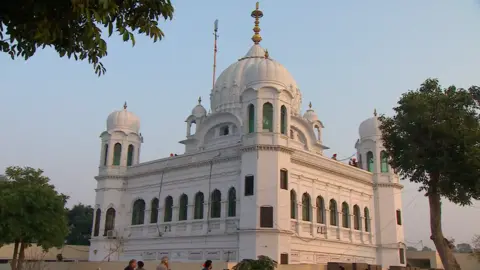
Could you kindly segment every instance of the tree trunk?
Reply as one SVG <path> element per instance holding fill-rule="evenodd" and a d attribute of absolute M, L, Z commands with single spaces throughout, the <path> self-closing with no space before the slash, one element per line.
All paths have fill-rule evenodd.
<path fill-rule="evenodd" d="M 23 242 L 21 242 L 20 247 L 19 256 L 18 260 L 17 269 L 15 270 L 22 270 L 23 268 L 24 261 L 25 255 L 25 250 L 26 244 Z"/>
<path fill-rule="evenodd" d="M 457 261 L 449 244 L 448 240 L 444 238 L 441 223 L 441 204 L 440 195 L 436 192 L 436 188 L 432 187 L 428 193 L 429 202 L 430 210 L 430 216 L 431 238 L 433 241 L 440 257 L 445 270 L 461 270 L 460 266 Z"/>
<path fill-rule="evenodd" d="M 13 270 L 17 270 L 17 260 L 18 252 L 19 242 L 20 241 L 16 240 L 14 245 L 14 249 L 13 256 L 11 263 L 11 269 Z"/>

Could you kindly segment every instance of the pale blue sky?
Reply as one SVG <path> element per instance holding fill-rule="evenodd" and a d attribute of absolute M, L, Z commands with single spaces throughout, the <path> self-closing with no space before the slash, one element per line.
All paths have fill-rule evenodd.
<path fill-rule="evenodd" d="M 251 44 L 253 20 L 249 15 L 255 5 L 255 0 L 244 1 L 173 1 L 176 8 L 175 19 L 161 24 L 166 35 L 165 40 L 155 44 L 137 35 L 137 45 L 133 48 L 116 36 L 108 40 L 109 56 L 103 60 L 109 72 L 98 79 L 89 64 L 61 58 L 51 49 L 40 51 L 28 61 L 12 60 L 6 55 L 0 54 L 0 105 L 1 143 L 0 168 L 15 165 L 43 168 L 59 190 L 71 196 L 70 204 L 81 202 L 90 204 L 94 202 L 95 176 L 99 161 L 100 145 L 99 134 L 104 130 L 106 118 L 111 111 L 121 108 L 125 100 L 142 121 L 142 133 L 145 138 L 140 159 L 144 161 L 165 157 L 171 152 L 181 153 L 183 149 L 177 142 L 185 136 L 185 121 L 199 96 L 208 104 L 211 85 L 213 20 L 220 19 L 220 32 L 217 74 L 246 53 Z M 389 114 L 401 93 L 417 87 L 426 77 L 438 77 L 444 85 L 453 84 L 462 87 L 479 84 L 480 36 L 480 7 L 474 0 L 330 1 L 306 0 L 263 0 L 260 5 L 265 15 L 261 22 L 263 40 L 261 45 L 269 50 L 271 56 L 289 69 L 301 88 L 305 108 L 310 100 L 324 125 L 324 143 L 342 158 L 353 155 L 360 122 L 371 116 L 375 107 L 381 113 Z M 421 240 L 433 248 L 433 243 L 429 240 L 428 205 L 426 198 L 417 192 L 414 186 L 406 182 L 403 196 L 407 245 Z M 444 228 L 446 235 L 456 237 L 460 241 L 469 241 L 474 233 L 480 234 L 480 203 L 472 207 L 462 208 L 444 203 Z"/>

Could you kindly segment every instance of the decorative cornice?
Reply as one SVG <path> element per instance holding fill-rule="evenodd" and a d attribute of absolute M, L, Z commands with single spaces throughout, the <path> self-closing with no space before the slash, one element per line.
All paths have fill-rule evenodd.
<path fill-rule="evenodd" d="M 253 145 L 251 146 L 247 146 L 240 149 L 241 152 L 246 152 L 265 151 L 278 151 L 290 154 L 291 154 L 296 151 L 292 149 L 284 146 L 276 145 Z"/>
<path fill-rule="evenodd" d="M 403 189 L 404 187 L 403 185 L 396 183 L 376 183 L 375 182 L 374 187 L 385 187 L 392 188 Z"/>

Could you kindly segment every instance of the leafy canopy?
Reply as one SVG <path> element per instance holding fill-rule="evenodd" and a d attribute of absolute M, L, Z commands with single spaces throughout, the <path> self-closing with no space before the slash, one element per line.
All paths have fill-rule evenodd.
<path fill-rule="evenodd" d="M 89 240 L 92 232 L 93 214 L 93 207 L 81 204 L 74 205 L 69 211 L 67 215 L 68 219 L 68 224 L 70 231 L 66 239 L 66 243 L 72 245 L 89 245 L 90 241 Z"/>
<path fill-rule="evenodd" d="M 134 31 L 152 38 L 155 42 L 165 35 L 158 26 L 159 19 L 172 19 L 174 10 L 170 0 L 68 0 L 64 1 L 44 0 L 1 0 L 0 5 L 0 50 L 10 55 L 12 59 L 19 56 L 26 60 L 35 54 L 38 48 L 52 47 L 58 52 L 60 57 L 72 57 L 76 60 L 86 60 L 93 65 L 95 72 L 99 76 L 105 73 L 106 69 L 100 61 L 101 58 L 107 55 L 107 43 L 101 36 L 101 26 L 106 28 L 110 37 L 115 30 L 122 37 L 123 41 L 131 41 L 133 46 L 135 45 Z"/>
<path fill-rule="evenodd" d="M 6 170 L 7 181 L 0 181 L 0 244 L 7 244 L 18 242 L 27 244 L 34 243 L 46 249 L 53 247 L 59 247 L 63 245 L 65 237 L 68 233 L 65 204 L 68 197 L 55 191 L 54 186 L 49 184 L 49 178 L 44 176 L 42 170 L 28 167 L 23 168 L 17 167 L 8 167 Z"/>
<path fill-rule="evenodd" d="M 480 200 L 480 121 L 479 108 L 480 87 L 472 86 L 467 90 L 453 86 L 442 88 L 437 79 L 427 79 L 418 90 L 404 93 L 394 109 L 396 115 L 392 117 L 380 116 L 381 123 L 380 128 L 383 134 L 384 145 L 391 158 L 390 164 L 402 177 L 421 184 L 421 190 L 438 194 L 457 204 L 464 205 L 470 205 L 473 199 Z M 432 175 L 438 176 L 438 183 L 431 183 Z"/>

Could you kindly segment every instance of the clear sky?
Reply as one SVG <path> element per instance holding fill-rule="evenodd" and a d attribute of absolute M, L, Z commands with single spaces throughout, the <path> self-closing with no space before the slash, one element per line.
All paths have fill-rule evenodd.
<path fill-rule="evenodd" d="M 42 168 L 59 190 L 71 196 L 69 205 L 80 202 L 94 204 L 95 175 L 98 171 L 100 148 L 99 134 L 105 129 L 105 120 L 109 113 L 122 107 L 125 100 L 142 121 L 142 133 L 145 139 L 141 154 L 142 161 L 165 157 L 171 152 L 181 153 L 184 149 L 177 142 L 185 137 L 185 120 L 201 95 L 208 107 L 212 73 L 213 21 L 219 19 L 219 31 L 218 74 L 229 65 L 245 54 L 251 45 L 253 21 L 249 14 L 255 7 L 255 0 L 230 1 L 220 0 L 198 1 L 174 1 L 176 11 L 174 20 L 160 23 L 166 35 L 164 41 L 154 44 L 146 38 L 137 36 L 137 45 L 133 48 L 116 36 L 108 40 L 109 55 L 103 60 L 108 70 L 105 76 L 97 78 L 89 64 L 61 58 L 51 49 L 41 50 L 28 61 L 19 60 L 13 61 L 6 55 L 0 53 L 0 140 L 1 144 L 0 169 L 13 165 Z M 323 142 L 333 149 L 326 154 L 338 153 L 339 158 L 352 156 L 360 122 L 372 115 L 375 107 L 379 113 L 390 114 L 401 93 L 416 88 L 428 77 L 438 77 L 444 85 L 454 84 L 461 87 L 480 84 L 478 64 L 480 60 L 480 5 L 473 0 L 468 1 L 434 0 L 372 1 L 264 0 L 260 2 L 264 15 L 261 24 L 263 41 L 261 45 L 269 50 L 270 56 L 286 66 L 295 78 L 303 94 L 304 110 L 310 100 L 325 126 Z M 410 183 L 404 182 L 403 202 L 407 245 L 421 247 L 420 241 L 431 247 L 427 199 Z M 459 242 L 470 241 L 473 234 L 480 234 L 480 202 L 471 207 L 458 207 L 448 203 L 444 204 L 444 232 Z"/>

